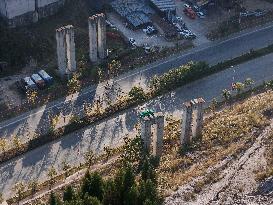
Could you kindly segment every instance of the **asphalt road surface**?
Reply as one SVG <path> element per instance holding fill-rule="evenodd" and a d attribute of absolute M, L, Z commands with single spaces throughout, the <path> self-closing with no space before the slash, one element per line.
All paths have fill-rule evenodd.
<path fill-rule="evenodd" d="M 72 166 L 77 165 L 84 162 L 84 153 L 90 149 L 94 150 L 98 153 L 102 152 L 103 148 L 106 146 L 114 147 L 120 145 L 123 141 L 123 137 L 128 135 L 132 137 L 136 135 L 135 125 L 138 121 L 138 112 L 147 107 L 163 112 L 165 116 L 170 115 L 177 117 L 181 116 L 181 106 L 184 101 L 199 97 L 203 97 L 208 102 L 217 97 L 221 96 L 221 91 L 226 88 L 230 88 L 232 82 L 244 81 L 247 78 L 251 78 L 255 81 L 257 85 L 273 78 L 273 64 L 272 66 L 273 53 L 269 55 L 259 58 L 209 76 L 179 88 L 176 90 L 152 100 L 141 106 L 131 109 L 125 111 L 110 117 L 102 122 L 95 123 L 85 128 L 46 145 L 40 147 L 17 158 L 13 159 L 6 163 L 0 164 L 0 190 L 6 198 L 12 195 L 12 188 L 14 184 L 20 181 L 28 182 L 32 180 L 36 180 L 41 181 L 46 180 L 48 169 L 53 165 L 60 173 L 62 169 L 62 162 L 65 161 Z"/>

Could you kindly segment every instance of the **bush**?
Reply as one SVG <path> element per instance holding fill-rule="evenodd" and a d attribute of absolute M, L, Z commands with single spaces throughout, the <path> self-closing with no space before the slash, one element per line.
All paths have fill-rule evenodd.
<path fill-rule="evenodd" d="M 208 72 L 210 68 L 208 64 L 205 62 L 199 62 L 195 63 L 191 62 L 187 64 L 179 67 L 180 68 L 173 69 L 166 73 L 160 76 L 156 76 L 152 78 L 150 86 L 153 91 L 157 94 L 158 94 L 171 90 L 176 87 L 178 87 L 190 82 L 190 81 L 195 80 L 203 76 Z"/>
<path fill-rule="evenodd" d="M 144 88 L 134 86 L 130 91 L 129 93 L 129 97 L 130 97 L 135 100 L 139 102 L 145 101 L 147 98 L 147 97 L 143 89 Z"/>

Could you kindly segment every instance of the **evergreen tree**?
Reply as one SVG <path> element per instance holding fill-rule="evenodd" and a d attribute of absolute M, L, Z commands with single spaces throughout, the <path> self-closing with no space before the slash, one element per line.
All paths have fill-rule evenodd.
<path fill-rule="evenodd" d="M 130 191 L 128 193 L 127 195 L 126 193 L 125 200 L 124 204 L 127 205 L 136 205 L 140 204 L 139 199 L 139 193 L 137 185 L 134 184 L 130 189 Z"/>
<path fill-rule="evenodd" d="M 114 181 L 110 179 L 105 182 L 104 190 L 103 203 L 105 205 L 117 205 L 121 204 L 119 202 L 119 194 Z"/>
<path fill-rule="evenodd" d="M 160 201 L 159 198 L 157 190 L 155 185 L 152 180 L 148 179 L 147 181 L 141 181 L 140 186 L 139 200 L 145 204 L 145 203 L 150 204 L 160 204 L 159 201 Z"/>
<path fill-rule="evenodd" d="M 156 174 L 153 166 L 150 162 L 150 159 L 147 157 L 145 157 L 143 161 L 143 164 L 141 168 L 141 174 L 142 180 L 146 181 L 146 180 L 150 179 L 151 180 L 155 183 L 156 183 Z"/>
<path fill-rule="evenodd" d="M 69 185 L 65 190 L 63 194 L 63 201 L 73 201 L 71 200 L 75 199 L 75 193 L 73 188 L 71 188 L 73 187 Z"/>
<path fill-rule="evenodd" d="M 60 205 L 61 203 L 58 197 L 52 192 L 51 192 L 49 201 L 49 205 Z"/>
<path fill-rule="evenodd" d="M 103 200 L 103 196 L 104 188 L 103 180 L 102 178 L 98 172 L 94 172 L 91 176 L 88 171 L 84 178 L 83 184 L 82 187 L 82 195 L 83 197 L 86 193 L 90 196 L 96 197 L 101 201 Z"/>
<path fill-rule="evenodd" d="M 85 195 L 82 205 L 102 205 L 102 204 L 98 198 L 97 197 L 93 197 L 91 196 Z"/>

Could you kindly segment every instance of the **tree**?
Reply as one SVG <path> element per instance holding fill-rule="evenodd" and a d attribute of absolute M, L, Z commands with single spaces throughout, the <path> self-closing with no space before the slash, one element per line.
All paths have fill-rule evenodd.
<path fill-rule="evenodd" d="M 70 184 L 69 186 L 67 186 L 63 194 L 63 201 L 69 201 L 67 202 L 74 200 L 76 198 L 76 194 L 75 194 L 74 190 Z"/>
<path fill-rule="evenodd" d="M 251 89 L 254 83 L 254 82 L 251 78 L 247 78 L 244 82 L 245 86 Z"/>
<path fill-rule="evenodd" d="M 92 176 L 87 170 L 87 173 L 85 175 L 81 189 L 82 195 L 82 196 L 86 196 L 84 195 L 87 194 L 90 196 L 97 197 L 101 202 L 103 199 L 104 187 L 103 180 L 100 174 L 97 172 L 92 173 Z"/>
<path fill-rule="evenodd" d="M 7 145 L 7 140 L 5 138 L 1 138 L 0 141 L 0 146 L 1 152 L 5 153 L 4 152 L 6 151 Z"/>
<path fill-rule="evenodd" d="M 38 186 L 38 182 L 35 180 L 31 181 L 30 182 L 28 185 L 28 189 L 31 190 L 31 193 L 33 197 L 34 195 L 37 190 Z"/>
<path fill-rule="evenodd" d="M 229 90 L 225 89 L 222 91 L 222 94 L 223 98 L 227 101 L 231 98 L 231 94 Z"/>
<path fill-rule="evenodd" d="M 4 194 L 0 193 L 0 204 L 3 203 L 4 200 L 3 195 Z"/>
<path fill-rule="evenodd" d="M 16 136 L 14 137 L 13 138 L 13 143 L 16 149 L 19 150 L 21 146 L 21 142 L 19 138 Z"/>
<path fill-rule="evenodd" d="M 210 110 L 214 113 L 217 106 L 217 102 L 216 98 L 212 98 L 214 99 L 211 101 L 210 107 L 209 105 Z"/>
<path fill-rule="evenodd" d="M 140 201 L 144 202 L 145 205 L 155 205 L 159 204 L 160 199 L 157 191 L 156 186 L 152 181 L 153 180 L 148 179 L 147 181 L 141 181 L 140 184 Z"/>
<path fill-rule="evenodd" d="M 27 90 L 26 94 L 28 103 L 33 105 L 37 102 L 38 96 L 38 92 L 35 90 Z"/>
<path fill-rule="evenodd" d="M 106 159 L 107 161 L 110 157 L 112 153 L 112 149 L 108 146 L 104 147 L 103 149 L 106 155 Z"/>
<path fill-rule="evenodd" d="M 55 178 L 57 174 L 57 171 L 56 170 L 52 165 L 48 171 L 48 174 L 47 174 L 50 179 L 49 182 L 49 189 L 50 187 L 50 190 L 55 182 Z"/>
<path fill-rule="evenodd" d="M 16 196 L 17 200 L 18 204 L 20 203 L 18 202 L 22 199 L 23 193 L 25 189 L 25 184 L 24 186 L 23 182 L 18 182 L 18 184 L 17 182 L 13 188 L 13 191 L 15 191 L 17 196 L 17 198 Z"/>
<path fill-rule="evenodd" d="M 49 205 L 61 205 L 61 203 L 58 197 L 52 192 L 51 192 L 49 200 Z"/>
<path fill-rule="evenodd" d="M 129 97 L 130 97 L 135 100 L 138 101 L 144 101 L 147 97 L 143 89 L 144 88 L 134 86 L 130 91 L 129 93 Z"/>
<path fill-rule="evenodd" d="M 98 198 L 86 195 L 85 196 L 83 202 L 84 205 L 102 205 L 102 204 Z"/>
<path fill-rule="evenodd" d="M 125 196 L 125 200 L 124 204 L 127 205 L 138 205 L 140 203 L 139 200 L 139 192 L 138 188 L 136 184 L 134 184 L 129 190 Z"/>
<path fill-rule="evenodd" d="M 235 84 L 234 89 L 237 90 L 237 94 L 240 94 L 243 89 L 244 89 L 245 85 L 243 83 L 239 82 L 238 82 L 236 83 Z"/>
<path fill-rule="evenodd" d="M 66 179 L 68 176 L 68 171 L 71 167 L 67 162 L 65 159 L 62 163 L 62 168 L 64 172 L 65 176 Z"/>
<path fill-rule="evenodd" d="M 110 179 L 106 181 L 104 187 L 103 204 L 106 205 L 110 205 L 108 204 L 115 205 L 120 205 L 119 200 L 119 195 L 117 189 L 117 187 L 115 183 L 112 179 Z"/>
<path fill-rule="evenodd" d="M 90 150 L 86 152 L 85 155 L 85 160 L 88 165 L 88 169 L 90 169 L 91 165 L 94 163 L 96 158 L 94 152 L 91 150 Z"/>
<path fill-rule="evenodd" d="M 115 75 L 116 75 L 121 67 L 121 62 L 117 60 L 112 60 L 112 62 L 108 64 L 108 67 L 110 74 Z"/>
<path fill-rule="evenodd" d="M 156 182 L 156 175 L 153 165 L 152 165 L 148 156 L 145 156 L 143 160 L 143 163 L 141 168 L 141 172 L 142 180 L 146 181 L 148 180 L 152 180 L 155 184 Z"/>
<path fill-rule="evenodd" d="M 79 74 L 73 74 L 72 78 L 68 80 L 67 86 L 68 88 L 68 93 L 71 94 L 78 92 L 79 92 L 80 88 L 81 88 L 81 84 L 79 78 L 80 77 Z"/>

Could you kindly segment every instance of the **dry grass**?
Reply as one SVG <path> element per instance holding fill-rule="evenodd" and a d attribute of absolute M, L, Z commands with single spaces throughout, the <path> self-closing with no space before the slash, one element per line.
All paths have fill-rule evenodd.
<path fill-rule="evenodd" d="M 257 173 L 256 174 L 256 180 L 258 181 L 262 181 L 272 176 L 273 176 L 273 131 L 272 129 L 272 133 L 267 140 L 266 145 L 265 159 L 267 160 L 267 164 L 266 169 L 261 171 Z"/>
<path fill-rule="evenodd" d="M 196 182 L 194 192 L 200 192 L 205 185 L 217 181 L 219 178 L 216 173 L 223 167 L 217 169 L 212 172 L 206 171 L 228 157 L 232 159 L 236 158 L 248 148 L 249 148 L 257 136 L 269 122 L 269 119 L 262 114 L 265 110 L 273 107 L 273 91 L 268 91 L 268 92 L 260 94 L 230 108 L 227 108 L 220 112 L 214 114 L 205 120 L 205 124 L 203 132 L 203 138 L 202 142 L 196 142 L 186 154 L 181 156 L 178 148 L 179 146 L 179 138 L 180 132 L 179 121 L 170 121 L 166 128 L 166 133 L 164 147 L 164 153 L 158 170 L 159 182 L 159 191 L 165 196 L 176 189 L 180 186 L 194 180 L 198 177 L 204 176 L 201 181 Z"/>

